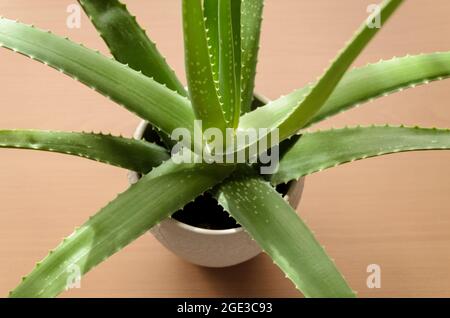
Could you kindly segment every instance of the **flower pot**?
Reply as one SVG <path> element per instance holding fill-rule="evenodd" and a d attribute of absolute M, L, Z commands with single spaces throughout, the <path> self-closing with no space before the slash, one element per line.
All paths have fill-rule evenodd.
<path fill-rule="evenodd" d="M 261 253 L 261 250 L 257 244 L 242 227 L 220 230 L 205 229 L 186 224 L 172 218 L 167 218 L 150 230 L 160 243 L 175 254 L 191 263 L 207 267 L 226 267 L 236 265 L 251 259 Z M 287 192 L 287 198 L 290 204 L 295 208 L 299 203 L 303 189 L 304 179 L 292 183 Z M 142 139 L 147 127 L 147 123 L 143 120 L 135 131 L 134 138 L 138 139 Z M 129 172 L 129 182 L 132 184 L 138 181 L 139 175 L 135 172 Z"/>

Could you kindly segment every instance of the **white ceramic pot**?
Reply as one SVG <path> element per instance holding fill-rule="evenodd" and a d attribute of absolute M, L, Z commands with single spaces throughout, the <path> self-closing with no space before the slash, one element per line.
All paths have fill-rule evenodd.
<path fill-rule="evenodd" d="M 168 218 L 157 225 L 150 231 L 164 246 L 175 254 L 191 263 L 207 267 L 226 267 L 236 265 L 251 259 L 261 253 L 261 249 L 242 227 L 222 230 L 213 230 L 200 228 L 186 224 L 172 218 Z M 290 204 L 295 208 L 299 203 L 303 189 L 304 179 L 302 179 L 292 184 L 288 191 L 287 197 Z M 133 137 L 137 139 L 142 139 L 148 124 L 144 121 L 140 123 Z M 139 175 L 135 172 L 129 172 L 129 182 L 132 184 L 138 181 Z"/>

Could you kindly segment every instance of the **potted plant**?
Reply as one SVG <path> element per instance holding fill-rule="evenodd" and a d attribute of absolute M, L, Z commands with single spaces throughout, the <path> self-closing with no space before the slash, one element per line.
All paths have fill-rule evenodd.
<path fill-rule="evenodd" d="M 194 264 L 209 267 L 226 267 L 236 265 L 255 257 L 261 253 L 260 247 L 248 234 L 218 203 L 210 194 L 206 193 L 173 214 L 172 216 L 162 221 L 150 230 L 155 237 L 167 248 L 177 255 Z M 304 178 L 278 186 L 278 190 L 294 209 L 300 202 L 304 184 Z M 153 140 L 150 127 L 146 121 L 142 121 L 136 130 L 134 135 L 135 139 Z M 135 183 L 142 177 L 138 172 L 130 171 L 129 176 L 130 185 Z M 255 106 L 265 104 L 269 101 L 261 96 L 255 96 L 254 102 Z"/>
<path fill-rule="evenodd" d="M 260 106 L 253 95 L 263 4 L 263 0 L 182 0 L 188 91 L 180 82 L 126 7 L 116 0 L 79 0 L 81 4 L 108 45 L 115 59 L 109 58 L 69 40 L 21 23 L 4 18 L 0 18 L 0 45 L 49 65 L 94 89 L 147 121 L 138 130 L 138 140 L 99 134 L 19 130 L 0 130 L 0 147 L 34 149 L 64 153 L 79 156 L 135 171 L 131 186 L 64 240 L 10 293 L 11 297 L 54 297 L 66 288 L 74 267 L 84 274 L 110 256 L 194 201 L 192 211 L 213 212 L 209 204 L 218 202 L 273 260 L 306 297 L 352 297 L 356 295 L 312 233 L 282 196 L 289 191 L 284 185 L 315 172 L 359 159 L 404 151 L 450 149 L 450 130 L 433 128 L 378 126 L 346 128 L 321 131 L 304 131 L 307 127 L 328 117 L 375 98 L 404 89 L 446 78 L 450 76 L 450 52 L 395 58 L 351 70 L 350 65 L 401 4 L 403 0 L 387 0 L 381 4 L 375 17 L 380 21 L 380 28 L 365 22 L 318 80 L 285 96 Z M 182 212 L 180 218 L 191 219 L 190 215 Z"/>

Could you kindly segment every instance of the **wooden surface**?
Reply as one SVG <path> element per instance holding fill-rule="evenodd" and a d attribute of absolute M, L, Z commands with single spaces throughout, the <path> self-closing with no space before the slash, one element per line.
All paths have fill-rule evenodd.
<path fill-rule="evenodd" d="M 402 154 L 362 161 L 325 171 L 307 178 L 304 196 L 298 210 L 335 260 L 353 288 L 363 297 L 425 296 L 450 297 L 450 152 L 424 152 Z M 0 295 L 5 296 L 38 261 L 65 236 L 127 187 L 125 171 L 81 159 L 52 154 L 15 150 L 0 150 Z M 269 296 L 298 297 L 298 293 L 266 256 L 260 256 L 246 264 L 226 269 L 204 269 L 186 263 L 167 251 L 151 235 L 145 235 L 82 278 L 81 288 L 62 294 L 67 297 Z M 258 91 L 272 98 L 297 88 L 316 78 L 365 17 L 367 5 L 375 1 L 351 0 L 340 1 L 322 0 L 267 0 L 257 84 Z M 109 131 L 130 136 L 138 122 L 137 118 L 80 84 L 51 69 L 5 50 L 0 50 L 0 128 L 25 128 Z M 358 60 L 356 66 L 390 56 L 450 50 L 449 0 L 420 1 L 408 1 Z M 428 126 L 450 127 L 450 82 L 446 81 L 388 97 L 339 116 L 320 125 L 324 127 L 374 123 L 417 124 Z M 184 80 L 180 8 L 180 2 L 175 0 L 126 1 L 178 73 Z M 55 31 L 106 53 L 106 48 L 84 16 L 81 29 L 68 29 L 65 25 L 67 5 L 75 1 L 47 0 L 34 1 L 18 0 L 0 0 L 0 14 Z M 366 285 L 368 264 L 380 264 L 382 284 L 380 289 L 368 289 Z"/>

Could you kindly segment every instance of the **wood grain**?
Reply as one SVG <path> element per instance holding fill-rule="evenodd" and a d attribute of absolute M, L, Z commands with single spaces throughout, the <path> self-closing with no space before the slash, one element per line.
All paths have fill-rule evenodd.
<path fill-rule="evenodd" d="M 450 297 L 450 153 L 438 152 L 401 154 L 362 161 L 325 171 L 307 178 L 304 196 L 298 210 L 323 243 L 355 290 L 363 297 Z M 75 227 L 127 187 L 125 171 L 80 159 L 52 154 L 13 150 L 0 150 L 0 295 L 5 296 L 35 264 L 40 259 Z M 63 293 L 64 297 L 163 297 L 184 296 L 295 297 L 300 296 L 267 256 L 262 256 L 242 265 L 226 269 L 206 269 L 187 264 L 166 250 L 150 235 L 145 235 L 95 269 L 82 280 L 82 288 Z M 267 0 L 257 84 L 258 91 L 272 98 L 297 88 L 316 78 L 366 15 L 366 6 L 375 1 L 351 0 L 341 1 Z M 94 92 L 51 69 L 5 50 L 0 50 L 0 127 L 106 131 L 130 136 L 139 120 Z M 434 0 L 433 5 L 420 1 L 408 1 L 358 60 L 356 66 L 397 55 L 450 50 L 449 0 Z M 320 124 L 320 128 L 364 123 L 399 123 L 450 127 L 449 99 L 450 95 L 450 82 L 446 81 L 385 98 Z M 67 5 L 75 1 L 46 0 L 36 1 L 17 0 L 13 1 L 0 0 L 0 14 L 48 29 L 106 53 L 106 48 L 84 16 L 81 29 L 67 29 L 65 23 Z M 179 1 L 135 1 L 126 1 L 180 76 L 184 79 L 180 7 Z M 366 288 L 367 266 L 374 263 L 382 268 L 382 285 L 380 289 Z"/>

